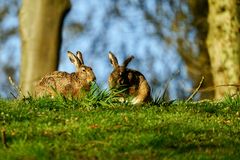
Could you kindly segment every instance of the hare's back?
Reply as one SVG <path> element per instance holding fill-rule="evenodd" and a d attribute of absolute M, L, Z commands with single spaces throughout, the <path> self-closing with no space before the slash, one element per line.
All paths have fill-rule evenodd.
<path fill-rule="evenodd" d="M 150 87 L 145 77 L 141 72 L 134 70 L 129 70 L 128 73 L 129 86 L 129 92 L 131 95 L 138 94 L 139 90 L 150 90 Z"/>
<path fill-rule="evenodd" d="M 127 76 L 128 74 L 128 78 L 130 82 L 130 83 L 137 84 L 141 82 L 139 81 L 145 80 L 145 79 L 144 75 L 140 72 L 136 70 L 129 69 L 128 72 Z"/>
<path fill-rule="evenodd" d="M 69 73 L 65 72 L 62 72 L 56 71 L 54 72 L 53 72 L 44 76 L 35 86 L 36 94 L 38 97 L 44 95 L 55 95 L 54 90 L 59 92 L 61 93 L 65 92 L 66 88 L 72 88 L 71 79 L 71 75 Z"/>
<path fill-rule="evenodd" d="M 53 87 L 57 87 L 58 84 L 65 85 L 65 84 L 69 84 L 71 80 L 71 77 L 69 73 L 65 72 L 61 72 L 55 71 L 55 72 L 48 74 L 45 76 L 39 81 L 38 85 L 42 86 L 46 86 L 47 87 L 49 86 Z"/>

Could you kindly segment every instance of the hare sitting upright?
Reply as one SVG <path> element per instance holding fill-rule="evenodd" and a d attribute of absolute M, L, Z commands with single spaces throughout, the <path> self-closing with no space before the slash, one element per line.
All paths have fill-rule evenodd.
<path fill-rule="evenodd" d="M 95 81 L 96 80 L 94 72 L 93 72 L 91 67 L 85 66 L 82 56 L 82 53 L 78 50 L 75 56 L 72 52 L 68 51 L 67 55 L 72 63 L 74 64 L 76 68 L 76 72 L 70 73 L 65 72 L 55 71 L 45 76 L 36 84 L 35 89 L 35 93 L 37 97 L 40 97 L 45 95 L 49 95 L 52 97 L 56 96 L 57 92 L 65 96 L 77 97 L 82 96 L 88 91 L 90 90 L 91 83 Z"/>
<path fill-rule="evenodd" d="M 143 74 L 135 70 L 134 70 L 127 68 L 128 63 L 135 57 L 131 56 L 129 57 L 124 61 L 122 66 L 119 65 L 117 59 L 113 53 L 109 52 L 109 59 L 114 69 L 110 75 L 108 79 L 109 87 L 118 90 L 125 90 L 121 96 L 121 98 L 125 99 L 129 95 L 133 98 L 131 102 L 134 104 L 137 104 L 149 101 L 151 99 L 150 90 L 151 90 L 149 85 Z"/>

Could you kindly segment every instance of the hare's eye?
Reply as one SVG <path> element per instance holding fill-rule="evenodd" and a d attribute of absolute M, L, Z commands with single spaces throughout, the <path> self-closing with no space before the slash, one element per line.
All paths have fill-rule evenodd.
<path fill-rule="evenodd" d="M 85 72 L 86 71 L 85 68 L 82 68 L 82 71 Z"/>

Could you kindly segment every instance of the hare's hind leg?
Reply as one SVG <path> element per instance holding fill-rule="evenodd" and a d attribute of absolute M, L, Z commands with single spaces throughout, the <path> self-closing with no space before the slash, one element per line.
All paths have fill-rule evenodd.
<path fill-rule="evenodd" d="M 137 96 L 132 99 L 132 104 L 138 104 L 149 101 L 151 98 L 150 91 L 150 87 L 147 82 L 146 80 L 142 81 L 142 84 L 141 82 L 139 87 Z"/>

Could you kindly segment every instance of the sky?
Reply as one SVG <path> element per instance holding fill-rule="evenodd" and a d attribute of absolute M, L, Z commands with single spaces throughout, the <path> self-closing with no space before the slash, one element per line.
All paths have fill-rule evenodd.
<path fill-rule="evenodd" d="M 120 2 L 120 11 L 123 15 L 120 17 L 114 17 L 108 12 L 114 3 L 110 0 L 101 1 L 97 0 L 71 0 L 72 6 L 70 11 L 65 18 L 63 27 L 62 38 L 62 43 L 60 51 L 60 58 L 59 71 L 75 72 L 74 66 L 70 63 L 66 53 L 69 50 L 75 52 L 79 50 L 83 53 L 83 57 L 86 64 L 92 67 L 96 75 L 98 84 L 103 88 L 107 88 L 107 79 L 113 68 L 110 64 L 108 58 L 108 52 L 111 51 L 118 57 L 120 64 L 128 55 L 134 55 L 135 59 L 130 63 L 129 67 L 138 70 L 143 73 L 148 81 L 151 81 L 153 74 L 161 83 L 157 86 L 151 87 L 155 95 L 163 91 L 167 81 L 172 78 L 173 75 L 180 70 L 181 78 L 173 78 L 169 85 L 170 95 L 171 99 L 175 99 L 178 98 L 176 89 L 179 87 L 191 88 L 191 84 L 189 79 L 183 62 L 177 53 L 176 48 L 168 46 L 156 36 L 151 34 L 154 33 L 154 27 L 145 20 L 143 14 L 138 8 L 124 4 L 124 0 Z M 15 78 L 18 83 L 19 79 L 19 73 L 21 49 L 21 42 L 18 32 L 8 37 L 6 41 L 0 45 L 0 74 L 3 75 L 3 67 L 5 63 L 9 63 L 18 69 Z M 17 15 L 21 2 L 17 7 L 10 4 L 11 10 L 0 23 L 0 30 L 18 27 L 18 19 Z M 0 81 L 0 85 L 5 86 L 1 89 L 0 94 L 3 98 L 9 96 L 8 87 L 6 80 L 7 76 L 1 76 Z M 76 28 L 71 28 L 71 24 L 82 24 L 84 28 L 83 32 L 73 30 Z M 171 34 L 168 29 L 169 19 L 165 19 L 164 24 L 166 25 L 165 34 Z M 147 5 L 150 9 L 155 5 L 152 0 Z M 3 0 L 0 0 L 0 8 L 3 3 L 9 3 Z M 153 59 L 150 64 L 149 59 Z M 165 9 L 167 10 L 168 6 L 166 5 Z"/>

